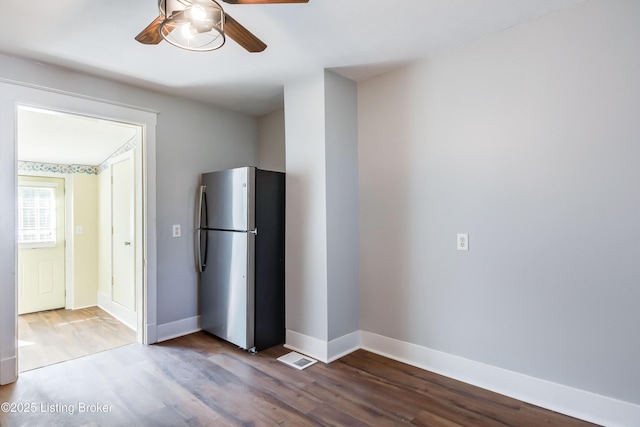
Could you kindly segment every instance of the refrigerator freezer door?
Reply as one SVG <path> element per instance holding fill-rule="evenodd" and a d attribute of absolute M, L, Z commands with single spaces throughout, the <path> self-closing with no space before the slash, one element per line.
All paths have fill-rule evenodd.
<path fill-rule="evenodd" d="M 254 348 L 255 307 L 254 276 L 254 253 L 255 237 L 252 233 L 211 230 L 202 232 L 208 235 L 209 247 L 206 272 L 201 275 L 201 292 L 200 296 L 201 322 L 201 328 L 246 350 Z"/>
<path fill-rule="evenodd" d="M 211 229 L 234 230 L 246 231 L 255 229 L 255 199 L 254 194 L 255 168 L 249 167 L 244 167 L 224 171 L 202 174 L 202 185 L 205 189 L 201 224 L 202 228 Z"/>

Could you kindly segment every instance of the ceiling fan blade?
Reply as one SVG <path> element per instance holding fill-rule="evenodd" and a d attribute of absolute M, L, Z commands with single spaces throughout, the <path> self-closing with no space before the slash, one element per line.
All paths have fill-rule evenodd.
<path fill-rule="evenodd" d="M 139 34 L 134 39 L 143 44 L 159 44 L 163 39 L 159 32 L 159 28 L 162 23 L 165 19 L 164 15 L 161 14 L 149 25 Z"/>
<path fill-rule="evenodd" d="M 308 3 L 309 0 L 222 0 L 226 3 L 231 4 L 282 4 L 303 3 Z"/>
<path fill-rule="evenodd" d="M 266 49 L 267 45 L 259 39 L 225 12 L 224 34 L 232 39 L 248 51 L 251 52 L 261 52 Z"/>

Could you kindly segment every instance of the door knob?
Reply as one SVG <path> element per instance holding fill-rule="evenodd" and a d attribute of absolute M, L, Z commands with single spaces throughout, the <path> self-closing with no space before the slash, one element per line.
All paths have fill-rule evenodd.
<path fill-rule="evenodd" d="M 124 242 L 125 247 L 126 246 L 130 246 L 131 244 L 131 242 Z"/>

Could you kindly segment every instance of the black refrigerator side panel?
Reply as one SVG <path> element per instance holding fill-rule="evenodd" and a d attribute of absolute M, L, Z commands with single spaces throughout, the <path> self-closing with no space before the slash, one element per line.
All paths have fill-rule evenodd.
<path fill-rule="evenodd" d="M 277 172 L 256 170 L 256 187 L 255 196 L 257 236 L 255 242 L 255 346 L 258 351 L 284 342 L 285 336 L 285 174 Z"/>

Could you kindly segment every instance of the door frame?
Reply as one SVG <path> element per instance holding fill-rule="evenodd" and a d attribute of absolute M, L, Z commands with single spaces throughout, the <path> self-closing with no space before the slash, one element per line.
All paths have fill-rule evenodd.
<path fill-rule="evenodd" d="M 28 106 L 132 124 L 140 126 L 142 137 L 140 163 L 140 188 L 143 221 L 141 251 L 143 295 L 143 326 L 138 333 L 138 340 L 146 345 L 157 342 L 157 272 L 156 223 L 156 126 L 158 112 L 110 102 L 105 100 L 31 85 L 0 81 L 0 198 L 4 200 L 15 200 L 17 188 L 17 142 L 16 127 L 18 106 Z M 0 385 L 14 382 L 18 377 L 17 355 L 17 275 L 16 211 L 14 203 L 0 203 L 0 308 Z"/>

